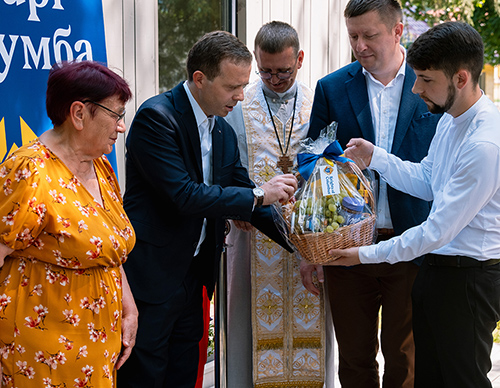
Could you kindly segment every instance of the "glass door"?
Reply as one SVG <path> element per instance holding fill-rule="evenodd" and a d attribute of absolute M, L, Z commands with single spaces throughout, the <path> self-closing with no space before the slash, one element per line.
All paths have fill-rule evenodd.
<path fill-rule="evenodd" d="M 159 91 L 164 92 L 174 87 L 180 82 L 187 78 L 185 63 L 188 53 L 193 44 L 205 33 L 215 30 L 233 31 L 232 5 L 233 1 L 229 0 L 158 0 L 158 33 L 159 55 Z"/>

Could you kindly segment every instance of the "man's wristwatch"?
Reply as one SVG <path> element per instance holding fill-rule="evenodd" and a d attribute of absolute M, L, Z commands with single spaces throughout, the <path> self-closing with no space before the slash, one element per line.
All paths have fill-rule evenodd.
<path fill-rule="evenodd" d="M 257 207 L 261 207 L 263 203 L 265 193 L 263 189 L 259 187 L 257 187 L 253 189 L 253 193 L 255 198 L 257 201 L 255 206 Z"/>

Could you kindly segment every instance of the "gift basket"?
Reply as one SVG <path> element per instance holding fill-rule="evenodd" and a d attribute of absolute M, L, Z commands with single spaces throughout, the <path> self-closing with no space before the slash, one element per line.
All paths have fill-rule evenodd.
<path fill-rule="evenodd" d="M 355 247 L 373 244 L 375 228 L 375 202 L 373 186 L 373 173 L 367 169 L 362 171 L 353 161 L 341 156 L 343 152 L 341 146 L 335 139 L 337 124 L 334 122 L 322 131 L 317 140 L 307 139 L 301 143 L 305 151 L 297 155 L 299 187 L 293 199 L 284 205 L 276 205 L 274 210 L 276 224 L 284 236 L 305 260 L 315 264 L 324 264 L 336 259 L 328 254 L 329 249 Z"/>

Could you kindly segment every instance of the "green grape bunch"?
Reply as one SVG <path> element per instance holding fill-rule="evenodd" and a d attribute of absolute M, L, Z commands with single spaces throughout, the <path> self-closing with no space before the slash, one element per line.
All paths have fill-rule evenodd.
<path fill-rule="evenodd" d="M 339 214 L 341 207 L 342 199 L 348 196 L 348 192 L 342 189 L 339 194 L 323 196 L 315 199 L 311 196 L 306 198 L 297 200 L 294 205 L 291 222 L 293 231 L 298 234 L 325 232 L 330 234 L 345 224 L 345 220 L 343 216 Z"/>

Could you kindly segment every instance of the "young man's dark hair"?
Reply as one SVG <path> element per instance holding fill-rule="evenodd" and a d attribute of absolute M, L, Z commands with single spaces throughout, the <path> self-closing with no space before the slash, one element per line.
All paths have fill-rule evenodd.
<path fill-rule="evenodd" d="M 466 69 L 471 73 L 473 84 L 477 85 L 483 67 L 484 55 L 484 47 L 480 34 L 472 27 L 466 23 L 450 22 L 446 22 L 435 27 L 421 35 L 409 48 L 407 54 L 407 61 L 409 65 L 418 70 L 442 70 L 450 79 L 461 69 Z"/>

